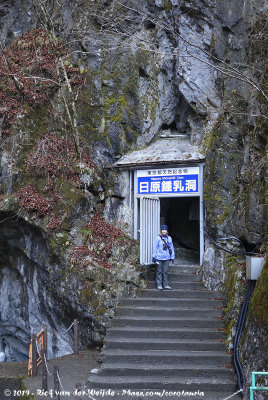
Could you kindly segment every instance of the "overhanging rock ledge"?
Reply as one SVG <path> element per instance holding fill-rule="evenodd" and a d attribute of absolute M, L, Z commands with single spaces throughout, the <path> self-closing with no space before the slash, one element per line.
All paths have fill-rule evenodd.
<path fill-rule="evenodd" d="M 125 168 L 129 167 L 162 165 L 184 163 L 199 163 L 205 161 L 205 157 L 200 148 L 196 145 L 191 144 L 188 138 L 180 137 L 172 138 L 160 138 L 145 148 L 128 153 L 119 159 L 115 165 L 115 167 Z"/>

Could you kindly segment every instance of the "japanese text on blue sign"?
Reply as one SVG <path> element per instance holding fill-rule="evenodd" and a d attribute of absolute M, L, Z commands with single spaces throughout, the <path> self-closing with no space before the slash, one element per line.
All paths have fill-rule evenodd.
<path fill-rule="evenodd" d="M 176 171 L 178 173 L 176 175 L 166 173 L 171 171 L 164 170 L 159 172 L 150 171 L 144 172 L 140 174 L 145 176 L 138 176 L 138 194 L 168 194 L 191 193 L 198 193 L 198 173 L 189 173 L 192 172 L 197 172 L 188 170 L 184 171 Z"/>

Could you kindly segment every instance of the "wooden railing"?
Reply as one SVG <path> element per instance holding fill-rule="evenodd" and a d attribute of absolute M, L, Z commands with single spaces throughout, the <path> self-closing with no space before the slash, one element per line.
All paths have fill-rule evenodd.
<path fill-rule="evenodd" d="M 29 352 L 28 375 L 33 377 L 37 376 L 37 369 L 40 364 L 42 364 L 42 389 L 47 392 L 48 388 L 48 375 L 53 375 L 48 371 L 47 358 L 47 327 L 45 327 L 37 334 L 33 335 L 30 343 Z M 59 366 L 55 364 L 54 369 L 54 391 L 55 395 L 53 399 L 60 400 L 59 389 L 60 387 L 64 392 L 60 379 L 59 370 Z M 73 326 L 74 334 L 74 353 L 78 354 L 79 349 L 78 330 L 78 321 L 79 320 L 75 319 L 68 329 L 63 333 L 67 333 Z"/>
<path fill-rule="evenodd" d="M 43 352 L 46 357 L 47 355 L 47 327 L 44 327 L 40 332 L 32 336 L 31 343 L 30 341 L 29 353 L 28 372 L 28 376 L 37 376 L 37 368 L 42 362 L 41 352 Z M 40 352 L 38 349 L 39 344 L 40 346 Z"/>

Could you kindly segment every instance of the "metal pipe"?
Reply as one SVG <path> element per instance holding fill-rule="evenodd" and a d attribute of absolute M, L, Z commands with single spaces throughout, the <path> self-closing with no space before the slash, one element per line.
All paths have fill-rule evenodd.
<path fill-rule="evenodd" d="M 245 377 L 242 365 L 239 358 L 239 343 L 240 339 L 244 326 L 248 307 L 250 298 L 254 289 L 256 281 L 250 281 L 247 293 L 244 300 L 241 311 L 234 341 L 234 345 L 233 360 L 236 373 L 237 377 L 237 381 L 239 389 L 243 389 L 243 386 L 245 382 Z"/>
<path fill-rule="evenodd" d="M 241 240 L 233 236 L 228 237 L 218 238 L 213 239 L 205 230 L 204 232 L 207 236 L 214 244 L 217 248 L 226 252 L 233 255 L 242 255 L 239 253 L 237 253 L 230 250 L 228 250 L 222 247 L 217 244 L 217 241 L 229 240 L 230 239 L 239 241 L 243 249 L 243 255 L 249 254 L 251 253 L 247 253 Z"/>

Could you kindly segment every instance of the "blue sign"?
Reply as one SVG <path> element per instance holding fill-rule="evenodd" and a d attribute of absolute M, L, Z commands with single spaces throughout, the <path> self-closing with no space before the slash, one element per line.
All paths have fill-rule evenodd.
<path fill-rule="evenodd" d="M 188 174 L 184 175 L 180 175 L 148 176 L 138 176 L 138 194 L 142 195 L 147 194 L 151 194 L 155 195 L 160 194 L 167 194 L 190 193 L 198 193 L 198 174 Z"/>

